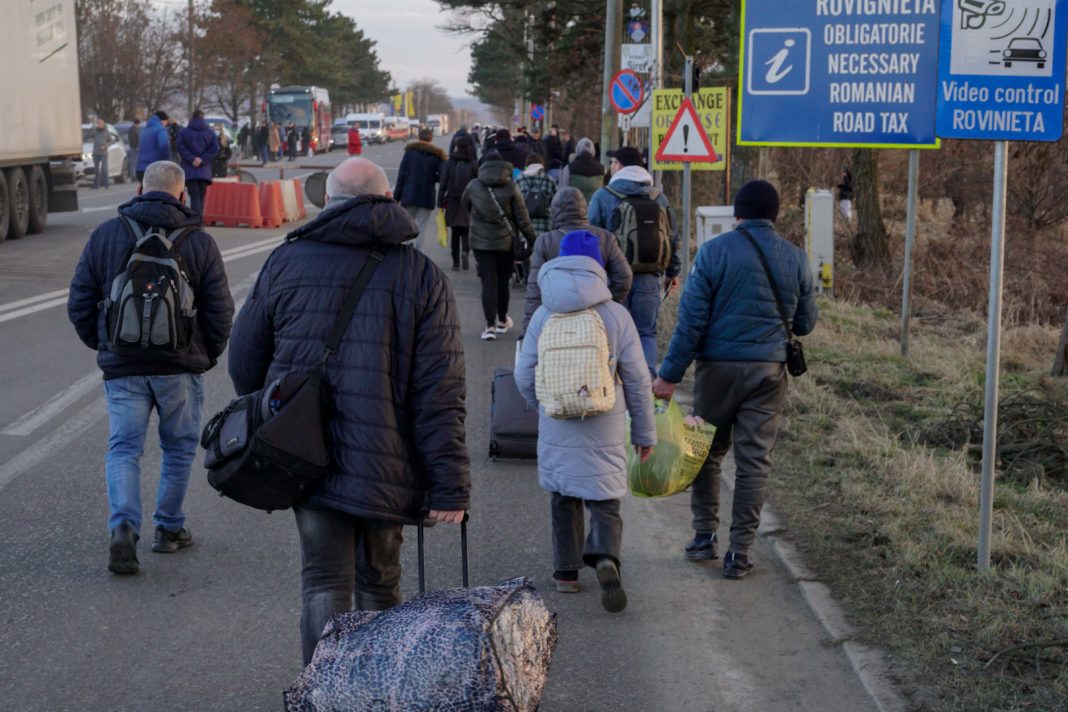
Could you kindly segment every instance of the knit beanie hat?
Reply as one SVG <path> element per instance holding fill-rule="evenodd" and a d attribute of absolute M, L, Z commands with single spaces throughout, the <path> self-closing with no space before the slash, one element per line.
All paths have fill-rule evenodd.
<path fill-rule="evenodd" d="M 765 180 L 751 180 L 743 185 L 736 195 L 734 203 L 734 217 L 741 219 L 765 219 L 773 222 L 777 220 L 780 202 L 778 193 L 774 186 Z"/>
<path fill-rule="evenodd" d="M 563 237 L 560 247 L 559 256 L 585 256 L 594 259 L 600 266 L 604 267 L 605 263 L 601 254 L 599 237 L 586 230 L 577 230 L 567 234 Z"/>

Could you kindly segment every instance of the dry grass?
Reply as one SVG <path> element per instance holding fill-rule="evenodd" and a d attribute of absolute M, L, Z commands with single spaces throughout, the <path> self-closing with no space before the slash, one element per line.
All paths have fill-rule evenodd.
<path fill-rule="evenodd" d="M 981 400 L 984 334 L 979 320 L 949 318 L 919 323 L 915 330 L 910 362 L 898 356 L 897 319 L 890 311 L 825 301 L 819 328 L 806 342 L 811 372 L 792 382 L 787 423 L 777 450 L 771 497 L 809 561 L 831 585 L 866 638 L 895 652 L 913 678 L 902 682 L 923 709 L 1068 710 L 1068 648 L 1029 648 L 1007 653 L 985 667 L 994 654 L 1017 644 L 1068 638 L 1068 491 L 1034 482 L 1028 486 L 999 483 L 995 501 L 994 570 L 983 574 L 975 572 L 979 479 L 974 460 L 963 450 L 936 450 L 920 444 L 920 433 L 932 422 L 949 416 L 960 403 Z M 1044 377 L 1059 334 L 1053 329 L 1030 326 L 1006 331 L 1004 342 L 1004 395 L 1031 390 L 1066 403 L 1068 385 Z"/>

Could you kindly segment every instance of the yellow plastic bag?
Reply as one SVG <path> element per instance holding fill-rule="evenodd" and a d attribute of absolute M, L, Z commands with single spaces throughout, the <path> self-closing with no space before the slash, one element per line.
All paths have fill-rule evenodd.
<path fill-rule="evenodd" d="M 448 248 L 448 233 L 445 221 L 444 210 L 436 210 L 436 217 L 437 237 L 439 245 L 443 248 Z"/>
<path fill-rule="evenodd" d="M 669 496 L 686 490 L 696 478 L 708 455 L 716 427 L 708 423 L 692 425 L 687 423 L 681 408 L 674 400 L 667 402 L 658 399 L 655 403 L 655 419 L 657 434 L 657 443 L 649 459 L 642 464 L 632 448 L 628 450 L 628 486 L 633 495 L 644 498 Z"/>

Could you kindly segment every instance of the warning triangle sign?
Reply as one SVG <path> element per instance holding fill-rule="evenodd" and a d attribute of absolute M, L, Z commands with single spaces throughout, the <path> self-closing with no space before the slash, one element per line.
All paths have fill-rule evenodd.
<path fill-rule="evenodd" d="M 720 160 L 713 147 L 690 99 L 685 97 L 656 154 L 656 161 L 706 162 L 715 163 Z"/>

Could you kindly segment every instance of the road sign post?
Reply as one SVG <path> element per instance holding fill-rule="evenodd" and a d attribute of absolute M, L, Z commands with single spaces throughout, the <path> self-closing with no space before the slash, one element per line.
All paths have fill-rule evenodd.
<path fill-rule="evenodd" d="M 1063 128 L 1065 57 L 1068 40 L 1068 0 L 1017 0 L 1013 3 L 962 3 L 955 0 L 942 0 L 937 108 L 937 135 L 943 138 L 994 140 L 995 152 L 986 372 L 977 564 L 980 571 L 990 568 L 999 390 L 1002 295 L 1003 282 L 1008 141 L 1059 141 Z"/>
<path fill-rule="evenodd" d="M 909 335 L 910 327 L 913 259 L 916 231 L 916 211 L 918 184 L 919 154 L 918 150 L 911 150 L 909 159 L 906 236 L 904 260 L 902 298 L 902 307 L 900 345 L 902 356 L 907 358 L 909 354 Z"/>
<path fill-rule="evenodd" d="M 690 261 L 690 234 L 691 212 L 692 176 L 691 161 L 687 160 L 684 164 L 682 195 L 683 225 L 681 244 L 682 248 L 680 281 L 684 285 L 688 278 Z M 692 103 L 693 61 L 692 55 L 687 55 L 685 59 L 684 78 L 684 106 L 680 108 L 680 118 L 687 107 L 693 113 Z M 702 133 L 702 137 L 707 145 L 707 137 Z M 680 119 L 676 119 L 675 126 L 678 126 Z"/>

